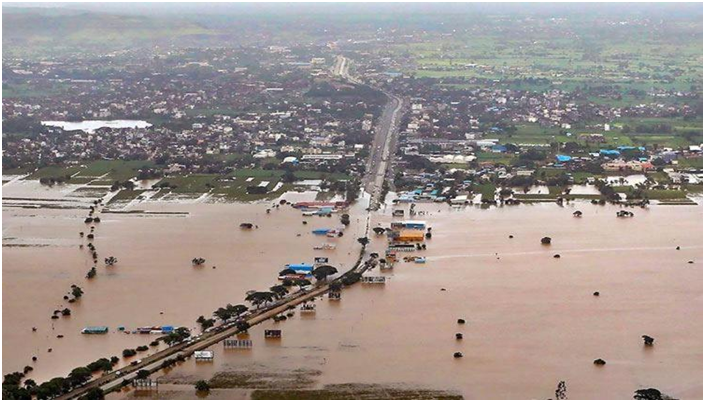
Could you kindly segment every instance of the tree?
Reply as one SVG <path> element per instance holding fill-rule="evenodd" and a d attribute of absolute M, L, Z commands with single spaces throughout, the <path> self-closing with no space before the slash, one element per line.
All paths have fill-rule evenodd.
<path fill-rule="evenodd" d="M 245 300 L 251 302 L 255 307 L 259 307 L 261 304 L 273 301 L 275 294 L 271 292 L 267 291 L 257 291 L 251 293 L 246 296 Z"/>
<path fill-rule="evenodd" d="M 247 311 L 248 307 L 244 305 L 234 305 L 228 304 L 225 308 L 221 307 L 212 314 L 221 320 L 225 321 L 235 316 L 238 316 Z"/>
<path fill-rule="evenodd" d="M 346 286 L 349 286 L 357 282 L 361 279 L 362 275 L 358 272 L 350 272 L 342 277 L 341 280 L 342 284 Z"/>
<path fill-rule="evenodd" d="M 287 169 L 282 176 L 282 181 L 285 183 L 291 183 L 295 181 L 296 181 L 296 177 L 294 173 L 290 170 Z"/>
<path fill-rule="evenodd" d="M 285 286 L 281 285 L 277 285 L 270 287 L 270 291 L 274 293 L 276 298 L 281 298 L 285 296 L 289 291 Z"/>
<path fill-rule="evenodd" d="M 199 392 L 206 393 L 210 391 L 210 386 L 207 382 L 203 380 L 200 380 L 195 383 L 195 388 L 197 392 Z"/>
<path fill-rule="evenodd" d="M 295 285 L 299 287 L 299 290 L 301 290 L 305 287 L 311 285 L 311 281 L 310 281 L 306 279 L 296 279 L 293 281 L 294 285 Z"/>
<path fill-rule="evenodd" d="M 633 398 L 637 400 L 663 400 L 664 396 L 658 389 L 652 388 L 646 389 L 640 389 L 635 391 Z"/>
<path fill-rule="evenodd" d="M 565 381 L 560 381 L 557 386 L 557 388 L 555 391 L 555 396 L 557 400 L 566 400 L 567 398 L 566 392 L 567 390 L 566 386 Z"/>
<path fill-rule="evenodd" d="M 86 366 L 91 372 L 101 371 L 106 372 L 108 372 L 112 370 L 113 364 L 109 359 L 105 358 L 101 358 L 91 363 Z"/>
<path fill-rule="evenodd" d="M 163 337 L 163 341 L 170 346 L 177 343 L 181 342 L 187 338 L 191 336 L 191 334 L 188 328 L 182 327 L 177 328 L 169 334 Z"/>
<path fill-rule="evenodd" d="M 72 370 L 67 379 L 72 387 L 75 387 L 81 385 L 87 381 L 91 378 L 91 370 L 86 367 L 79 367 Z"/>
<path fill-rule="evenodd" d="M 212 314 L 223 321 L 225 321 L 232 317 L 231 313 L 226 309 L 222 307 L 217 310 Z"/>
<path fill-rule="evenodd" d="M 137 353 L 135 349 L 124 349 L 122 353 L 123 357 L 126 357 L 124 358 L 135 356 Z"/>
<path fill-rule="evenodd" d="M 146 370 L 142 369 L 137 372 L 136 377 L 138 379 L 145 379 L 149 377 L 150 375 L 151 374 L 149 370 Z"/>
<path fill-rule="evenodd" d="M 233 305 L 228 304 L 226 307 L 227 310 L 231 312 L 234 316 L 239 316 L 249 310 L 249 308 L 243 304 Z"/>
<path fill-rule="evenodd" d="M 336 268 L 332 266 L 328 265 L 321 265 L 313 270 L 312 273 L 315 278 L 320 281 L 324 280 L 329 276 L 337 273 L 338 272 Z"/>
<path fill-rule="evenodd" d="M 81 288 L 75 285 L 72 285 L 71 288 L 71 293 L 73 296 L 73 297 L 77 299 L 81 297 L 83 294 L 84 293 Z"/>
<path fill-rule="evenodd" d="M 202 331 L 204 331 L 214 326 L 215 322 L 215 320 L 213 319 L 206 319 L 200 323 Z"/>
<path fill-rule="evenodd" d="M 87 391 L 85 395 L 81 398 L 79 399 L 94 400 L 103 400 L 105 399 L 103 390 L 99 387 L 93 387 Z"/>
<path fill-rule="evenodd" d="M 52 398 L 70 390 L 71 386 L 68 380 L 61 377 L 56 377 L 43 383 L 37 387 L 37 399 L 47 399 Z"/>
<path fill-rule="evenodd" d="M 365 246 L 371 241 L 366 237 L 361 237 L 356 240 L 362 245 Z"/>
<path fill-rule="evenodd" d="M 92 267 L 88 272 L 86 275 L 87 280 L 88 279 L 91 279 L 95 277 L 97 273 L 96 268 L 94 267 Z"/>

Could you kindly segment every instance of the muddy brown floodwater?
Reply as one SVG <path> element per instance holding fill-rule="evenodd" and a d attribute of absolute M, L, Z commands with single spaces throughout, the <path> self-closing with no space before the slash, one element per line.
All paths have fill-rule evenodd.
<path fill-rule="evenodd" d="M 702 206 L 657 206 L 634 210 L 635 218 L 615 218 L 616 207 L 577 203 L 564 207 L 546 203 L 487 209 L 426 204 L 416 206 L 434 233 L 426 251 L 399 254 L 427 256 L 426 264 L 398 262 L 392 271 L 372 272 L 390 277 L 385 285 L 357 285 L 344 289 L 341 301 L 317 300 L 317 313 L 259 325 L 251 329 L 252 350 L 227 350 L 215 344 L 213 363 L 186 362 L 159 376 L 161 398 L 195 398 L 192 383 L 203 378 L 217 385 L 211 398 L 270 396 L 278 394 L 250 394 L 251 389 L 325 390 L 335 397 L 354 389 L 376 389 L 387 397 L 397 390 L 433 390 L 470 399 L 552 399 L 557 383 L 563 379 L 570 399 L 631 399 L 635 389 L 653 387 L 680 399 L 702 399 L 703 319 Z M 42 381 L 101 357 L 120 354 L 122 349 L 150 343 L 151 336 L 118 334 L 114 328 L 165 324 L 195 326 L 194 319 L 228 303 L 241 303 L 246 290 L 268 288 L 285 263 L 309 261 L 316 255 L 328 255 L 334 264 L 348 269 L 355 259 L 366 216 L 359 204 L 351 210 L 352 224 L 335 251 L 314 251 L 311 246 L 331 240 L 310 235 L 313 228 L 338 225 L 338 218 L 304 218 L 289 206 L 264 214 L 268 204 L 188 204 L 148 202 L 133 207 L 154 212 L 184 212 L 178 215 L 104 214 L 95 241 L 101 259 L 112 254 L 120 260 L 115 267 L 98 266 L 98 276 L 89 283 L 83 277 L 91 264 L 86 251 L 77 249 L 84 211 L 3 207 L 3 371 L 19 370 L 38 356 L 33 377 Z M 87 291 L 70 318 L 48 319 L 72 282 Z M 106 336 L 84 336 L 78 332 L 86 325 L 108 325 L 112 331 Z M 372 225 L 391 223 L 391 206 L 372 215 Z M 282 329 L 282 340 L 264 341 L 264 329 Z M 384 252 L 385 238 L 373 236 L 371 250 Z M 237 227 L 244 220 L 259 225 L 259 229 L 244 232 Z M 190 260 L 199 255 L 207 260 L 203 268 L 192 268 Z M 653 347 L 645 348 L 641 336 L 647 334 L 657 339 Z M 134 392 L 121 392 L 111 398 L 140 397 Z M 12 247 L 22 239 L 23 244 L 40 244 L 45 247 Z M 549 247 L 539 244 L 544 235 L 554 239 Z M 598 357 L 608 362 L 603 366 L 592 365 Z M 582 219 L 571 216 L 577 208 L 583 212 Z M 454 352 L 463 352 L 464 358 L 453 359 Z"/>

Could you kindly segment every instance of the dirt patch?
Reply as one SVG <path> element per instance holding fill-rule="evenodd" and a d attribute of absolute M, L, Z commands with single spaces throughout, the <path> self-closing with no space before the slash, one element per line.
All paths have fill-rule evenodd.
<path fill-rule="evenodd" d="M 255 390 L 251 395 L 252 399 L 297 400 L 349 400 L 354 399 L 377 400 L 451 400 L 463 399 L 462 394 L 441 390 L 425 389 L 393 385 L 347 383 L 349 384 L 330 384 L 321 389 L 285 389 Z"/>
<path fill-rule="evenodd" d="M 226 371 L 216 373 L 209 381 L 211 388 L 243 388 L 259 390 L 300 389 L 310 387 L 314 385 L 317 377 L 322 373 L 318 370 L 302 369 L 282 371 L 270 371 L 258 369 L 248 370 Z"/>

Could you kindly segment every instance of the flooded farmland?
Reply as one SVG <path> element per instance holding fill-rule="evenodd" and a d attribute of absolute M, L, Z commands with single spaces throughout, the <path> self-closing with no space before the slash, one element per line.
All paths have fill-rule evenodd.
<path fill-rule="evenodd" d="M 658 206 L 633 210 L 635 218 L 616 219 L 618 208 L 581 202 L 562 207 L 549 203 L 485 209 L 474 207 L 452 208 L 442 204 L 418 204 L 418 217 L 434 229 L 427 250 L 405 254 L 426 256 L 426 264 L 398 262 L 392 270 L 372 272 L 389 277 L 385 285 L 357 284 L 343 290 L 341 301 L 318 300 L 315 315 L 296 315 L 279 323 L 268 321 L 249 330 L 252 350 L 224 350 L 222 343 L 212 347 L 216 358 L 211 362 L 188 361 L 152 377 L 160 377 L 160 397 L 195 398 L 192 383 L 201 378 L 212 381 L 212 398 L 281 397 L 277 389 L 304 397 L 321 396 L 338 397 L 367 388 L 371 397 L 435 397 L 549 399 L 560 380 L 566 381 L 569 399 L 630 399 L 637 388 L 654 387 L 678 399 L 702 399 L 702 206 Z M 38 357 L 32 377 L 42 381 L 66 373 L 75 367 L 150 342 L 151 336 L 117 333 L 116 326 L 181 325 L 196 328 L 195 319 L 229 303 L 241 303 L 247 290 L 265 289 L 276 283 L 276 274 L 286 263 L 308 261 L 321 254 L 345 271 L 356 259 L 367 216 L 360 203 L 351 209 L 351 224 L 335 250 L 315 251 L 312 247 L 324 241 L 310 233 L 313 228 L 338 225 L 338 217 L 305 217 L 287 205 L 265 213 L 272 203 L 228 204 L 148 202 L 131 205 L 130 210 L 102 214 L 94 242 L 100 255 L 97 278 L 83 279 L 93 261 L 79 245 L 85 210 L 3 206 L 3 364 L 7 371 L 20 369 Z M 84 288 L 85 296 L 71 306 L 72 316 L 50 319 L 53 309 L 64 308 L 62 296 L 73 282 Z M 93 324 L 110 326 L 108 335 L 81 336 L 80 329 Z M 371 226 L 391 223 L 391 206 L 371 215 Z M 385 236 L 372 236 L 371 250 L 384 254 Z M 264 340 L 264 329 L 282 329 L 281 340 Z M 143 398 L 139 392 L 129 391 L 109 395 L 113 398 Z M 112 254 L 120 260 L 114 267 L 105 267 L 101 258 Z M 641 336 L 647 334 L 657 339 L 653 347 L 645 349 Z M 238 229 L 241 222 L 255 223 L 259 228 L 249 231 Z M 202 267 L 191 266 L 193 256 L 207 259 Z M 12 184 L 4 186 L 4 197 L 12 197 Z M 553 238 L 550 246 L 540 245 L 544 235 Z M 608 363 L 602 367 L 592 364 L 599 357 Z M 582 218 L 572 217 L 577 208 L 583 212 Z"/>

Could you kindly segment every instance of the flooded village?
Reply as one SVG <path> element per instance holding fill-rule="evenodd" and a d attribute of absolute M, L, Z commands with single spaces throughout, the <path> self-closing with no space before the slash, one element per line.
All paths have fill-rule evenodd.
<path fill-rule="evenodd" d="M 289 37 L 271 36 L 270 21 L 258 15 L 242 23 L 240 45 L 218 46 L 230 32 L 198 20 L 158 21 L 184 43 L 85 47 L 28 53 L 20 51 L 24 39 L 10 35 L 3 59 L 3 349 L 3 399 L 703 399 L 703 267 L 702 76 L 701 39 L 682 42 L 674 32 L 702 32 L 702 23 L 680 15 L 667 24 L 659 46 L 681 46 L 680 58 L 669 61 L 632 52 L 640 67 L 623 62 L 625 49 L 611 36 L 598 35 L 602 49 L 580 48 L 581 58 L 559 61 L 568 45 L 545 46 L 544 38 L 575 31 L 586 38 L 593 29 L 569 14 L 551 12 L 551 18 L 525 19 L 511 13 L 479 22 L 423 16 L 436 29 L 426 30 L 412 21 L 393 29 L 383 23 L 378 29 L 337 16 L 324 24 L 330 31 L 289 32 L 283 16 L 272 19 Z M 636 33 L 656 27 L 637 12 L 620 19 L 588 17 L 604 31 L 639 43 Z M 28 23 L 33 11 L 2 8 L 11 33 Z M 495 50 L 482 57 L 486 49 L 460 45 L 480 34 Z M 148 15 L 122 21 L 118 25 L 152 21 Z M 671 66 L 663 76 L 654 73 L 663 63 Z M 313 17 L 304 14 L 294 18 L 303 25 Z M 514 53 L 528 45 L 531 56 Z"/>
<path fill-rule="evenodd" d="M 431 203 L 416 203 L 412 226 L 424 222 L 424 230 L 403 229 L 395 234 L 425 247 L 388 247 L 393 226 L 409 218 L 409 207 L 388 204 L 368 217 L 373 228 L 391 228 L 380 235 L 371 230 L 368 250 L 385 256 L 387 267 L 379 265 L 362 276 L 387 279 L 381 284 L 361 283 L 341 289 L 338 300 L 326 293 L 316 298 L 313 315 L 295 307 L 285 321 L 270 320 L 248 330 L 249 348 L 229 349 L 222 342 L 209 348 L 215 355 L 210 363 L 190 359 L 158 374 L 160 394 L 181 397 L 193 394 L 193 382 L 210 380 L 215 397 L 281 397 L 282 388 L 303 396 L 326 391 L 338 396 L 338 384 L 375 385 L 382 395 L 451 395 L 468 398 L 550 397 L 557 379 L 566 381 L 574 398 L 595 398 L 597 382 L 601 397 L 621 398 L 648 384 L 684 398 L 698 398 L 701 378 L 698 334 L 702 334 L 701 303 L 702 271 L 688 261 L 702 261 L 701 210 L 696 206 L 663 206 L 633 209 L 636 217 L 625 220 L 614 217 L 619 208 L 580 201 L 562 206 L 546 203 L 487 209 Z M 5 215 L 6 235 L 17 238 L 17 246 L 4 246 L 6 284 L 14 279 L 25 286 L 4 286 L 5 319 L 14 323 L 4 334 L 5 359 L 17 366 L 32 365 L 40 380 L 59 376 L 79 365 L 154 341 L 163 334 L 133 334 L 137 328 L 148 326 L 186 326 L 194 335 L 202 331 L 195 319 L 228 304 L 244 304 L 247 291 L 275 286 L 283 268 L 307 272 L 321 256 L 342 272 L 355 265 L 367 224 L 363 200 L 346 210 L 351 219 L 342 236 L 315 235 L 316 229 L 341 226 L 340 215 L 308 216 L 287 204 L 272 208 L 272 204 L 169 203 L 149 202 L 137 204 L 131 213 L 102 213 L 93 243 L 100 252 L 118 257 L 116 265 L 98 264 L 98 276 L 84 279 L 91 257 L 78 247 L 87 241 L 77 235 L 85 226 L 82 214 L 73 209 L 13 208 Z M 74 283 L 87 291 L 78 302 L 69 304 L 60 297 Z M 81 335 L 84 326 L 108 326 L 105 335 Z M 129 386 L 112 397 L 140 397 L 141 390 Z M 71 307 L 72 316 L 50 320 L 52 310 Z M 165 347 L 160 345 L 125 359 L 128 364 Z M 281 339 L 265 339 L 264 330 L 281 329 Z M 643 346 L 642 334 L 656 338 L 653 349 Z M 527 382 L 502 385 L 512 375 Z M 32 229 L 27 222 L 39 218 L 45 223 Z M 315 250 L 322 243 L 335 244 L 335 249 Z M 196 254 L 206 261 L 194 267 L 191 260 Z M 256 229 L 239 228 L 245 220 L 256 225 Z M 593 359 L 605 359 L 605 367 L 594 366 Z M 552 238 L 550 246 L 540 244 L 544 235 Z M 401 208 L 405 217 L 391 216 Z M 438 368 L 429 374 L 428 363 Z"/>

